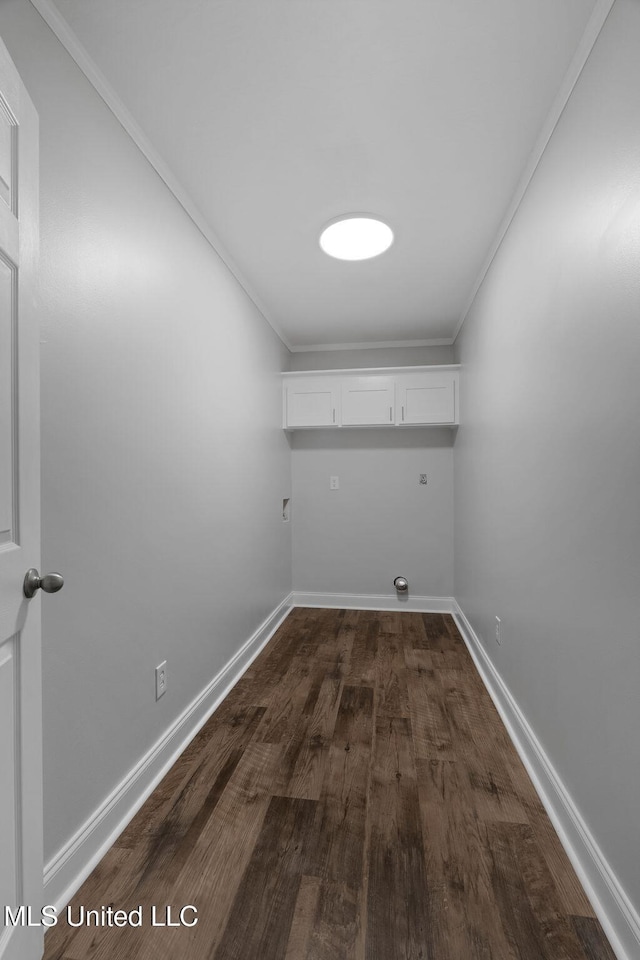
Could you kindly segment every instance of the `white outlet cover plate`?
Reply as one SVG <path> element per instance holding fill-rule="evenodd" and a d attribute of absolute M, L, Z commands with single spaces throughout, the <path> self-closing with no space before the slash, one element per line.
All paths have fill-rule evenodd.
<path fill-rule="evenodd" d="M 167 688 L 167 661 L 165 660 L 155 668 L 156 690 L 156 700 L 163 696 Z"/>

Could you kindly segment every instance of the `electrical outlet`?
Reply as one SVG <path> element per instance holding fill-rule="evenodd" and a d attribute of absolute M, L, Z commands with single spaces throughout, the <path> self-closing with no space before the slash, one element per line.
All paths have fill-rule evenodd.
<path fill-rule="evenodd" d="M 502 643 L 502 627 L 501 620 L 497 615 L 495 618 L 496 623 L 495 624 L 495 638 L 497 643 L 501 645 Z"/>
<path fill-rule="evenodd" d="M 330 478 L 330 482 L 329 486 L 330 490 L 338 490 L 339 488 L 339 477 L 337 476 L 331 476 Z"/>
<path fill-rule="evenodd" d="M 156 690 L 156 700 L 163 696 L 167 688 L 167 661 L 165 660 L 155 668 Z"/>

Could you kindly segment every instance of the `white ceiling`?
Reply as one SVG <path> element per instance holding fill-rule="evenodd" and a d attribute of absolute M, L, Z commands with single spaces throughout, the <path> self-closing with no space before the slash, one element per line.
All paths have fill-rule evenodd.
<path fill-rule="evenodd" d="M 57 0 L 56 6 L 104 76 L 195 203 L 200 214 L 238 268 L 248 290 L 293 348 L 352 343 L 450 340 L 546 117 L 594 8 L 595 0 L 228 0 Z M 318 235 L 325 222 L 345 212 L 368 212 L 387 220 L 397 235 L 390 252 L 372 261 L 345 263 L 328 258 L 319 248 Z"/>

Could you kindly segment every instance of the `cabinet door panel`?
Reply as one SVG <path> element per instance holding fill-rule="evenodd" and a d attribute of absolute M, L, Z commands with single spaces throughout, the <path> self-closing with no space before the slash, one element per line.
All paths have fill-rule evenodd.
<path fill-rule="evenodd" d="M 452 424 L 456 422 L 456 378 L 454 373 L 426 373 L 398 378 L 399 402 L 399 424 Z"/>
<path fill-rule="evenodd" d="M 286 427 L 338 426 L 338 392 L 336 381 L 322 378 L 306 379 L 290 380 L 286 385 Z"/>
<path fill-rule="evenodd" d="M 342 383 L 342 414 L 341 419 L 342 425 L 388 425 L 394 423 L 394 382 L 392 378 L 386 377 L 369 377 L 346 378 Z"/>

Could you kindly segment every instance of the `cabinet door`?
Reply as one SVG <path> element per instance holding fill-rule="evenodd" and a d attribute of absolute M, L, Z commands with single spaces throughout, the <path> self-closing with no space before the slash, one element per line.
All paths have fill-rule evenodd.
<path fill-rule="evenodd" d="M 306 378 L 290 379 L 285 383 L 285 391 L 286 427 L 308 427 L 337 426 L 339 422 L 339 392 L 337 380 L 331 378 Z"/>
<path fill-rule="evenodd" d="M 342 409 L 341 420 L 342 426 L 353 425 L 390 425 L 394 423 L 394 380 L 390 377 L 364 376 L 360 377 L 350 377 L 342 379 L 341 404 Z"/>
<path fill-rule="evenodd" d="M 428 372 L 409 375 L 401 375 L 397 377 L 399 416 L 397 421 L 398 425 L 435 424 L 453 424 L 457 422 L 457 399 L 456 395 L 457 377 L 456 372 L 432 373 Z"/>

